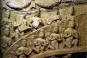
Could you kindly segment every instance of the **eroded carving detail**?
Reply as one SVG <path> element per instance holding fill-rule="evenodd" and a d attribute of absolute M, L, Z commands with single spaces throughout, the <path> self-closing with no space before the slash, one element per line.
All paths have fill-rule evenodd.
<path fill-rule="evenodd" d="M 35 55 L 41 54 L 41 53 L 45 54 L 43 53 L 51 51 L 56 51 L 56 50 L 58 51 L 63 49 L 67 49 L 76 48 L 78 47 L 78 40 L 79 42 L 78 34 L 77 25 L 75 24 L 79 24 L 76 21 L 74 14 L 74 8 L 73 6 L 69 6 L 68 11 L 66 16 L 66 13 L 63 17 L 59 11 L 60 9 L 61 11 L 61 7 L 59 5 L 61 2 L 64 3 L 67 1 L 63 2 L 61 0 L 55 1 L 50 4 L 47 3 L 51 1 L 50 0 L 46 2 L 47 1 L 42 1 L 40 2 L 39 0 L 35 0 L 31 1 L 30 0 L 27 2 L 29 5 L 30 1 L 31 3 L 29 8 L 24 8 L 26 7 L 26 3 L 21 6 L 20 5 L 18 6 L 14 4 L 16 2 L 16 0 L 14 0 L 15 2 L 13 3 L 13 2 L 9 0 L 5 3 L 8 3 L 6 4 L 12 8 L 15 8 L 21 9 L 23 10 L 19 11 L 14 10 L 10 12 L 13 12 L 11 13 L 9 12 L 11 10 L 8 9 L 6 10 L 9 10 L 7 15 L 5 18 L 4 17 L 1 23 L 2 23 L 1 30 L 3 31 L 2 36 L 2 41 L 1 45 L 3 50 L 3 52 L 5 52 L 13 56 L 8 56 L 11 58 L 15 57 L 16 58 L 29 58 Z M 71 56 L 71 54 L 68 54 L 61 56 L 61 58 L 70 58 Z M 49 15 L 45 17 L 45 14 L 43 17 L 43 12 L 47 12 L 48 11 Z M 55 58 L 57 57 L 55 55 L 51 55 L 51 56 L 47 58 Z M 13 14 L 17 14 L 13 16 L 15 17 L 13 18 L 9 17 Z M 52 8 L 51 9 L 47 9 L 50 8 L 50 7 L 52 6 Z M 53 14 L 54 10 L 56 10 L 55 13 L 54 12 Z M 12 3 L 15 5 L 10 4 Z M 60 56 L 58 56 L 57 58 L 59 57 L 60 58 Z M 10 49 L 13 48 L 13 50 Z M 45 3 L 47 4 L 42 4 Z M 19 14 L 20 13 L 22 14 Z"/>
<path fill-rule="evenodd" d="M 64 42 L 65 40 L 64 44 L 69 48 L 73 47 L 72 46 L 76 47 L 78 42 L 78 35 L 77 30 L 74 29 L 75 25 L 75 22 L 74 21 L 70 21 L 69 24 L 68 28 L 66 29 L 64 33 L 65 33 L 64 38 Z"/>

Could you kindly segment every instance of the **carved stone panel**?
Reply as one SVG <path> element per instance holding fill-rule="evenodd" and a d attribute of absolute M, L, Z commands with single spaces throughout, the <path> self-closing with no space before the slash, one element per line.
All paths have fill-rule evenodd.
<path fill-rule="evenodd" d="M 79 52 L 87 52 L 87 33 L 87 1 L 83 1 L 85 3 L 79 3 L 82 2 L 82 1 L 70 0 L 52 0 L 54 1 L 48 0 L 4 0 L 3 3 L 5 2 L 5 3 L 2 8 L 2 12 L 1 29 L 1 48 L 3 55 L 3 57 L 1 58 L 74 58 L 73 55 L 76 55 L 75 57 L 80 57 L 77 55 Z M 76 54 L 74 53 L 78 53 Z"/>

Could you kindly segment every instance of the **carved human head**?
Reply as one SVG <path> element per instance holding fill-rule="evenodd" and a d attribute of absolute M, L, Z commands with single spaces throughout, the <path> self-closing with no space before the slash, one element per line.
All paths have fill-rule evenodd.
<path fill-rule="evenodd" d="M 53 29 L 53 31 L 54 33 L 58 33 L 59 31 L 59 26 L 55 26 Z"/>
<path fill-rule="evenodd" d="M 7 18 L 3 18 L 1 22 L 3 26 L 4 25 L 5 25 L 9 23 L 9 20 Z"/>
<path fill-rule="evenodd" d="M 71 5 L 69 11 L 70 15 L 73 15 L 74 13 L 74 7 L 72 6 Z"/>
<path fill-rule="evenodd" d="M 40 32 L 39 35 L 40 38 L 43 38 L 45 36 L 45 32 L 44 29 L 42 29 L 38 32 Z"/>
<path fill-rule="evenodd" d="M 22 46 L 26 46 L 27 45 L 27 41 L 26 40 L 22 40 L 21 44 Z"/>
<path fill-rule="evenodd" d="M 75 26 L 75 22 L 74 21 L 70 21 L 69 24 L 68 28 L 69 27 L 70 28 L 74 28 Z"/>
<path fill-rule="evenodd" d="M 9 26 L 5 26 L 7 27 L 4 29 L 4 34 L 5 36 L 9 36 L 10 32 Z"/>

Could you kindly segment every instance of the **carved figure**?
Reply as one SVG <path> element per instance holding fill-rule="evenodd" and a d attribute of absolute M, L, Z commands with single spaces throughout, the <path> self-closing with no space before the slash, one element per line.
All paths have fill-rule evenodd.
<path fill-rule="evenodd" d="M 14 23 L 14 27 L 18 27 L 22 24 L 20 23 L 15 19 Z"/>
<path fill-rule="evenodd" d="M 34 42 L 35 47 L 34 50 L 38 53 L 43 52 L 45 49 L 48 43 L 47 42 L 44 38 L 44 36 L 45 34 L 43 29 L 41 29 L 39 34 L 39 38 L 37 38 Z"/>
<path fill-rule="evenodd" d="M 73 47 L 72 46 L 76 47 L 78 42 L 78 34 L 77 30 L 74 29 L 75 23 L 74 21 L 70 21 L 69 24 L 68 28 L 65 30 L 64 35 L 65 33 L 64 37 L 65 41 L 64 44 L 69 48 Z"/>
<path fill-rule="evenodd" d="M 72 6 L 71 5 L 69 11 L 70 15 L 74 15 L 74 7 Z"/>
<path fill-rule="evenodd" d="M 1 22 L 2 27 L 3 26 L 8 24 L 9 22 L 10 21 L 6 18 L 3 18 Z"/>
<path fill-rule="evenodd" d="M 19 31 L 25 31 L 26 29 L 30 29 L 29 25 L 28 27 L 27 24 L 26 18 L 25 20 L 23 17 L 23 15 L 21 15 L 21 25 L 17 28 L 19 28 Z"/>
<path fill-rule="evenodd" d="M 10 46 L 12 42 L 12 40 L 9 36 L 10 33 L 9 26 L 6 26 L 6 29 L 4 29 L 4 35 L 2 37 L 2 42 L 3 40 L 2 46 L 5 47 Z"/>
<path fill-rule="evenodd" d="M 57 34 L 53 33 L 52 32 L 51 36 L 50 40 L 49 40 L 51 44 L 53 50 L 58 49 L 58 45 L 57 38 Z"/>
<path fill-rule="evenodd" d="M 31 24 L 30 24 L 33 28 L 37 29 L 39 26 L 41 22 L 41 18 L 40 18 L 36 16 L 35 16 L 31 18 Z"/>
<path fill-rule="evenodd" d="M 34 50 L 36 53 L 40 53 L 40 49 L 41 45 L 40 42 L 41 38 L 37 38 L 34 42 L 34 46 L 35 46 Z"/>
<path fill-rule="evenodd" d="M 59 41 L 62 41 L 60 34 L 58 34 L 59 30 L 59 27 L 57 26 L 55 26 L 53 30 L 53 33 L 51 34 L 49 39 L 50 43 L 50 44 L 52 47 L 50 48 L 54 49 L 52 50 L 59 49 Z"/>
<path fill-rule="evenodd" d="M 22 40 L 21 46 L 22 44 L 22 46 L 17 49 L 16 54 L 20 57 L 18 58 L 25 57 L 26 58 L 26 55 L 29 55 L 31 53 L 31 49 L 29 48 L 27 48 L 26 44 L 27 46 L 27 41 L 26 40 Z"/>

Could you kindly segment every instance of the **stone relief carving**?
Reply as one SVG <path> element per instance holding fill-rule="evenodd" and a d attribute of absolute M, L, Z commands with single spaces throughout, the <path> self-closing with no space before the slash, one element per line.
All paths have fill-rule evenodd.
<path fill-rule="evenodd" d="M 65 33 L 64 38 L 65 42 L 64 42 L 67 47 L 70 48 L 74 45 L 74 47 L 76 47 L 78 42 L 78 35 L 77 30 L 74 29 L 75 22 L 74 21 L 70 21 L 69 24 L 68 28 L 66 29 L 64 33 Z"/>
<path fill-rule="evenodd" d="M 62 41 L 60 34 L 58 34 L 59 32 L 59 27 L 57 26 L 55 26 L 53 30 L 53 32 L 50 36 L 49 40 L 53 50 L 59 49 L 59 41 Z"/>
<path fill-rule="evenodd" d="M 78 30 L 76 28 L 77 26 L 75 25 L 79 23 L 76 23 L 76 19 L 74 17 L 74 7 L 72 6 L 69 7 L 69 11 L 66 13 L 69 14 L 62 17 L 60 14 L 62 14 L 58 11 L 62 9 L 59 7 L 58 7 L 61 2 L 64 3 L 60 0 L 56 0 L 52 1 L 48 0 L 49 1 L 41 0 L 43 1 L 37 0 L 31 0 L 33 1 L 29 0 L 27 1 L 24 0 L 20 2 L 20 3 L 15 0 L 11 1 L 12 0 L 6 0 L 6 2 L 7 6 L 13 9 L 22 9 L 21 11 L 17 11 L 15 10 L 11 11 L 12 10 L 6 9 L 4 10 L 7 10 L 7 14 L 5 15 L 8 15 L 4 18 L 3 18 L 1 23 L 2 23 L 1 29 L 3 33 L 2 34 L 2 41 L 1 45 L 4 53 L 6 52 L 6 53 L 8 52 L 8 53 L 13 56 L 8 56 L 11 58 L 29 58 L 35 55 L 36 55 L 46 52 L 60 50 L 65 49 L 69 49 L 78 47 L 79 38 L 78 34 Z M 44 13 L 45 12 L 48 11 L 50 13 L 52 13 L 48 15 L 48 18 L 42 17 L 43 13 L 43 9 L 45 9 Z M 15 19 L 11 19 L 10 16 L 11 14 L 10 11 L 12 12 L 15 11 L 17 12 L 14 14 L 16 14 Z M 65 55 L 64 55 L 60 58 L 70 58 L 71 56 L 71 54 L 67 54 Z M 51 56 L 47 58 L 59 58 L 54 55 Z M 54 14 L 53 11 L 50 11 L 50 9 L 47 9 L 51 7 L 52 7 L 51 10 L 55 10 L 56 10 Z M 29 7 L 29 10 L 27 11 L 26 12 L 26 7 Z M 8 51 L 12 48 L 14 49 L 9 52 Z M 21 14 L 18 13 L 22 12 L 21 13 Z M 30 8 L 29 6 L 30 4 Z M 57 6 L 57 10 L 56 8 Z M 17 16 L 18 14 L 18 18 Z M 53 3 L 50 3 L 51 2 Z M 36 7 L 37 6 L 39 7 Z M 25 14 L 22 14 L 23 13 Z"/>
<path fill-rule="evenodd" d="M 21 19 L 20 23 L 22 24 L 18 27 L 19 31 L 21 31 L 21 32 L 27 29 L 29 29 L 29 26 L 27 26 L 27 22 L 26 19 L 23 18 L 23 15 L 22 14 L 20 19 Z"/>
<path fill-rule="evenodd" d="M 31 18 L 31 22 L 33 23 L 30 24 L 32 28 L 38 28 L 38 26 L 39 26 L 41 22 L 41 18 L 40 18 L 36 16 L 35 16 Z"/>
<path fill-rule="evenodd" d="M 34 42 L 34 51 L 36 51 L 36 53 L 39 53 L 44 51 L 48 43 L 47 42 L 45 38 L 44 39 L 45 33 L 44 29 L 41 29 L 39 35 L 38 33 L 38 37 Z"/>
<path fill-rule="evenodd" d="M 71 56 L 71 54 L 66 54 L 68 55 L 65 55 L 61 58 L 70 58 Z"/>
<path fill-rule="evenodd" d="M 15 9 L 22 9 L 30 5 L 31 1 L 32 0 L 21 0 L 23 1 L 15 0 L 6 0 L 6 2 L 7 6 L 12 8 Z"/>
<path fill-rule="evenodd" d="M 18 49 L 17 47 L 16 53 L 19 58 L 24 58 L 22 57 L 27 58 L 25 57 L 29 56 L 30 52 L 31 54 L 31 49 L 28 45 L 27 47 L 27 41 L 26 40 L 22 40 L 21 45 Z"/>
<path fill-rule="evenodd" d="M 63 36 L 59 33 L 61 32 L 59 28 L 60 28 L 60 25 L 57 25 L 63 22 L 58 18 L 56 18 L 60 20 L 56 21 L 57 24 L 56 25 L 53 21 L 54 25 L 50 24 L 49 26 L 51 26 L 51 29 L 52 27 L 51 25 L 53 25 L 53 26 L 53 30 L 51 30 L 50 35 L 48 33 L 49 36 L 44 36 L 47 35 L 45 31 L 45 29 L 43 29 L 40 27 L 38 27 L 41 21 L 41 19 L 40 18 L 35 16 L 36 17 L 31 17 L 32 22 L 29 27 L 29 25 L 27 25 L 27 23 L 26 19 L 23 18 L 23 15 L 19 16 L 22 18 L 20 18 L 21 20 L 20 24 L 17 24 L 17 22 L 14 22 L 14 26 L 13 27 L 17 29 L 14 30 L 16 35 L 14 35 L 10 37 L 9 38 L 8 40 L 7 39 L 7 44 L 12 45 L 9 43 L 12 42 L 12 38 L 11 37 L 15 37 L 15 39 L 16 41 L 24 36 L 22 35 L 25 35 L 25 30 L 29 30 L 27 29 L 31 27 L 32 28 L 38 29 L 36 31 L 40 28 L 41 28 L 37 36 L 36 37 L 35 41 L 32 41 L 34 42 L 30 44 L 34 44 L 32 50 L 31 47 L 28 47 L 26 45 L 27 40 L 26 42 L 26 40 L 22 40 L 21 44 L 22 43 L 21 47 L 20 44 L 15 53 L 16 57 L 23 58 L 27 58 L 28 57 L 33 53 L 37 54 L 45 52 L 49 50 L 57 50 L 61 48 L 62 48 L 62 49 L 66 47 L 67 48 L 72 48 L 72 46 L 76 47 L 78 43 L 78 34 L 76 30 L 74 28 L 75 24 L 74 21 L 70 21 L 69 24 L 69 25 L 65 31 L 64 32 L 64 36 L 62 37 Z M 5 38 L 3 42 L 6 41 L 7 37 L 6 39 Z M 8 44 L 8 41 L 9 40 L 10 41 Z M 33 31 L 35 31 L 34 29 Z M 30 48 L 30 50 L 28 49 Z M 65 57 L 67 57 L 66 55 Z M 32 32 L 32 29 L 31 30 Z M 5 34 L 4 35 L 5 37 Z"/>
<path fill-rule="evenodd" d="M 60 0 L 56 0 L 52 1 L 48 0 L 44 0 L 40 1 L 41 0 L 35 0 L 36 5 L 41 6 L 39 7 L 51 8 L 60 3 L 62 1 Z"/>

